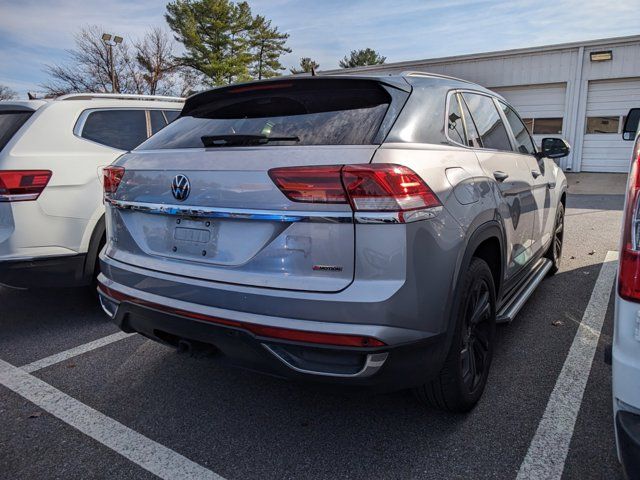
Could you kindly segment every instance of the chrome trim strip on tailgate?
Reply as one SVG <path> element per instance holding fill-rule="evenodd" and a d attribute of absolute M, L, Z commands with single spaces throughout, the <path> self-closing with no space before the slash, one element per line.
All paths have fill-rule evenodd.
<path fill-rule="evenodd" d="M 353 212 L 287 212 L 264 210 L 241 209 L 165 204 L 149 203 L 125 201 L 105 198 L 105 202 L 114 207 L 123 210 L 130 210 L 153 214 L 169 215 L 204 218 L 218 218 L 275 221 L 291 223 L 298 222 L 348 223 L 353 223 Z"/>

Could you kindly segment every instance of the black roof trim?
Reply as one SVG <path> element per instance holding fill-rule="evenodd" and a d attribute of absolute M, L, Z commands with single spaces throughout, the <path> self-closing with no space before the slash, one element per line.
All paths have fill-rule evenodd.
<path fill-rule="evenodd" d="M 24 113 L 25 112 L 35 112 L 36 109 L 22 105 L 16 104 L 10 104 L 0 103 L 0 112 Z"/>

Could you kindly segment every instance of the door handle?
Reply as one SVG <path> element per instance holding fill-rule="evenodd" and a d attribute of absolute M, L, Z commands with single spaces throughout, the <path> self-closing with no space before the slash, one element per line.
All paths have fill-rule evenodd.
<path fill-rule="evenodd" d="M 495 171 L 494 170 L 493 175 L 497 182 L 502 182 L 507 179 L 509 175 L 506 173 L 502 171 Z"/>
<path fill-rule="evenodd" d="M 541 177 L 541 172 L 537 170 L 531 170 L 531 173 L 534 179 L 539 177 L 540 175 Z"/>

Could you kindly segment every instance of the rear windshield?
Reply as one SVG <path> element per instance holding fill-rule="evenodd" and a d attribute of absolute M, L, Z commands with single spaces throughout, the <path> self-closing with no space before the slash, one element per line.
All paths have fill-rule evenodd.
<path fill-rule="evenodd" d="M 29 111 L 28 112 L 22 111 L 0 111 L 0 152 L 7 145 L 13 136 L 27 120 L 31 116 L 33 112 Z"/>
<path fill-rule="evenodd" d="M 198 105 L 186 116 L 182 116 L 139 146 L 137 150 L 192 148 L 219 146 L 233 147 L 247 145 L 242 139 L 248 139 L 260 145 L 353 145 L 372 144 L 388 109 L 391 99 L 386 90 L 374 82 L 345 82 L 329 88 L 325 85 L 299 85 L 295 82 L 275 85 L 261 84 L 230 89 L 223 94 L 210 93 L 210 100 Z M 212 145 L 212 138 L 220 140 L 219 145 Z M 353 83 L 353 86 L 345 87 L 345 83 Z"/>

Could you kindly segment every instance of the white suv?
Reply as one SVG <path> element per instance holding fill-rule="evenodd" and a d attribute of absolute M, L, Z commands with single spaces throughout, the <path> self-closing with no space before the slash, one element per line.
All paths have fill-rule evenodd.
<path fill-rule="evenodd" d="M 77 286 L 91 283 L 97 267 L 97 255 L 105 241 L 104 208 L 102 201 L 101 170 L 125 152 L 132 149 L 169 123 L 179 115 L 184 99 L 170 97 L 97 94 L 69 94 L 53 100 L 0 101 L 0 284 L 16 287 Z"/>
<path fill-rule="evenodd" d="M 640 479 L 640 132 L 638 128 L 640 121 L 640 107 L 629 110 L 623 132 L 623 140 L 635 140 L 630 166 L 623 222 L 623 231 L 615 306 L 614 331 L 612 354 L 612 381 L 613 405 L 618 453 L 626 478 L 631 479 Z"/>

